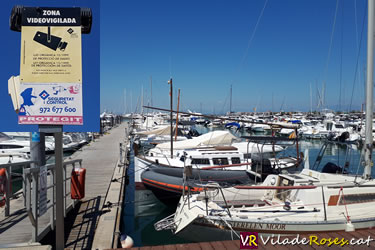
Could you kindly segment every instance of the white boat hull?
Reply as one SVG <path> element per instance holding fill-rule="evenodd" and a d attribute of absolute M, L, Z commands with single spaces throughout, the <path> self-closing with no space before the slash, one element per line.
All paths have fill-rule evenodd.
<path fill-rule="evenodd" d="M 345 220 L 334 222 L 319 223 L 315 222 L 307 223 L 298 223 L 288 224 L 284 222 L 270 222 L 264 223 L 257 221 L 233 221 L 227 220 L 227 223 L 230 224 L 233 229 L 236 233 L 233 232 L 224 221 L 215 219 L 210 222 L 205 219 L 197 219 L 196 221 L 177 234 L 182 238 L 197 242 L 202 241 L 217 241 L 218 239 L 223 240 L 234 240 L 239 239 L 237 235 L 240 235 L 240 232 L 257 232 L 262 235 L 284 235 L 301 234 L 320 233 L 340 231 L 345 231 L 346 226 L 346 222 Z M 375 226 L 375 218 L 369 218 L 368 220 L 358 221 L 351 221 L 355 229 L 360 229 L 371 228 Z"/>

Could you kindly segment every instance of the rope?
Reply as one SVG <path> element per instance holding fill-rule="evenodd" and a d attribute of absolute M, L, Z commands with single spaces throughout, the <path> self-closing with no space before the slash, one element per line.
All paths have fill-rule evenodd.
<path fill-rule="evenodd" d="M 336 8 L 335 12 L 333 25 L 330 40 L 330 42 L 328 54 L 325 68 L 324 73 L 324 78 L 326 78 L 327 71 L 330 60 L 332 47 L 334 34 L 335 30 L 337 15 L 339 3 L 339 0 L 337 0 L 336 3 Z M 323 103 L 324 101 L 324 93 L 322 93 L 323 95 Z M 321 104 L 324 105 L 324 103 Z"/>
<path fill-rule="evenodd" d="M 240 66 L 238 71 L 241 70 L 242 67 L 247 57 L 248 53 L 249 50 L 252 42 L 255 36 L 255 34 L 257 30 L 259 24 L 263 15 L 263 14 L 268 2 L 268 0 L 266 0 L 259 16 L 256 24 L 253 31 L 248 43 L 248 45 L 246 49 Z"/>
<path fill-rule="evenodd" d="M 341 192 L 342 193 L 342 197 L 343 201 L 345 207 L 346 215 L 347 222 L 350 222 L 350 217 L 348 213 L 347 206 L 345 199 L 345 196 L 343 191 L 343 187 L 341 187 L 339 191 L 339 197 Z"/>
<path fill-rule="evenodd" d="M 362 46 L 362 41 L 364 28 L 365 24 L 366 16 L 366 10 L 363 16 L 363 18 L 362 29 L 360 39 L 358 51 L 356 63 L 355 73 L 354 75 L 353 84 L 352 88 L 351 95 L 350 103 L 348 111 L 350 111 L 352 104 L 354 91 L 355 85 L 356 79 L 357 81 L 357 76 L 359 63 L 359 59 Z M 356 34 L 356 39 L 358 44 L 357 35 L 358 34 Z M 357 24 L 356 26 L 356 32 L 357 33 Z M 358 45 L 357 46 L 358 48 Z"/>
<path fill-rule="evenodd" d="M 240 237 L 237 233 L 232 227 L 224 218 L 220 217 L 219 217 L 228 227 L 231 231 L 231 236 L 232 240 L 234 240 L 233 237 L 233 232 L 239 239 Z"/>
<path fill-rule="evenodd" d="M 339 89 L 339 111 L 341 111 L 342 93 L 342 74 L 343 56 L 343 46 L 344 38 L 343 40 L 344 26 L 344 2 L 342 3 L 341 20 L 341 36 L 340 61 L 340 68 Z"/>

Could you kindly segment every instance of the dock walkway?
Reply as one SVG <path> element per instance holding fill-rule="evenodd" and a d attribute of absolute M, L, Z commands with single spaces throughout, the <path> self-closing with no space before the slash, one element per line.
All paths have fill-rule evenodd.
<path fill-rule="evenodd" d="M 98 139 L 88 147 L 81 151 L 78 151 L 70 158 L 75 159 L 83 159 L 83 168 L 86 168 L 86 190 L 85 197 L 82 201 L 77 209 L 78 213 L 68 219 L 66 223 L 73 226 L 67 227 L 65 231 L 67 231 L 65 249 L 91 249 L 94 239 L 95 231 L 100 215 L 111 211 L 112 205 L 104 203 L 112 178 L 114 171 L 118 164 L 119 156 L 119 144 L 124 142 L 125 136 L 125 130 L 126 124 L 124 123 L 119 126 L 112 129 L 104 136 Z"/>
<path fill-rule="evenodd" d="M 319 233 L 307 235 L 298 235 L 298 243 L 285 243 L 290 242 L 297 237 L 297 235 L 283 236 L 282 235 L 279 240 L 276 234 L 268 240 L 266 235 L 263 240 L 267 242 L 266 245 L 258 236 L 258 245 L 256 249 L 298 250 L 305 249 L 357 249 L 374 249 L 375 245 L 375 229 L 363 229 L 352 232 L 344 232 L 346 231 L 335 232 Z M 221 241 L 203 242 L 183 244 L 136 247 L 130 249 L 135 250 L 172 250 L 176 249 L 183 250 L 208 249 L 217 250 L 225 250 L 240 249 L 240 240 L 228 241 Z M 303 237 L 310 241 L 310 235 L 313 243 L 301 244 Z M 332 242 L 337 238 L 336 244 L 328 245 L 330 241 Z"/>
<path fill-rule="evenodd" d="M 82 159 L 82 167 L 86 169 L 85 197 L 68 215 L 65 219 L 65 247 L 68 249 L 91 249 L 93 243 L 95 231 L 100 215 L 111 210 L 111 206 L 106 206 L 105 201 L 106 196 L 113 177 L 114 171 L 118 164 L 119 156 L 119 144 L 124 142 L 126 122 L 118 126 L 113 128 L 106 134 L 87 145 L 66 160 Z M 32 226 L 25 209 L 22 195 L 18 195 L 18 197 L 11 200 L 11 215 L 7 217 L 4 216 L 4 209 L 0 210 L 0 245 L 12 244 L 21 244 L 30 242 L 32 238 Z M 48 225 L 49 219 L 49 212 L 47 212 L 46 218 L 40 217 L 38 222 L 42 225 Z M 54 243 L 54 233 L 49 232 L 47 241 Z M 121 190 L 118 190 L 119 195 Z"/>

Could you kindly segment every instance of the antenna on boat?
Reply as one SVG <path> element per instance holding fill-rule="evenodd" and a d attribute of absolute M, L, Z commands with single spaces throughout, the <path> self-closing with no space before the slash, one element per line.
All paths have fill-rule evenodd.
<path fill-rule="evenodd" d="M 367 53 L 367 71 L 366 94 L 366 102 L 365 135 L 365 143 L 364 147 L 365 159 L 365 166 L 363 176 L 363 178 L 367 179 L 371 178 L 371 171 L 373 163 L 372 162 L 372 152 L 373 142 L 372 129 L 373 123 L 372 125 L 373 113 L 373 66 L 374 40 L 373 35 L 374 37 L 374 0 L 368 0 L 368 30 Z"/>

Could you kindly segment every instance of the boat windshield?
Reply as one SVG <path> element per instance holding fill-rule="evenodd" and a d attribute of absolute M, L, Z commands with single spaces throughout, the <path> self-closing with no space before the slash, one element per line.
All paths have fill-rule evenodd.
<path fill-rule="evenodd" d="M 228 159 L 226 158 L 213 158 L 213 164 L 216 165 L 228 165 L 229 163 Z"/>
<path fill-rule="evenodd" d="M 232 164 L 240 164 L 241 162 L 240 158 L 238 157 L 232 157 L 231 160 L 232 160 Z"/>
<path fill-rule="evenodd" d="M 192 159 L 191 165 L 192 164 L 205 165 L 209 165 L 210 163 L 209 164 L 209 159 L 205 158 L 199 158 L 195 159 Z"/>
<path fill-rule="evenodd" d="M 11 139 L 11 137 L 10 137 L 4 133 L 0 132 L 0 141 L 12 140 Z"/>

